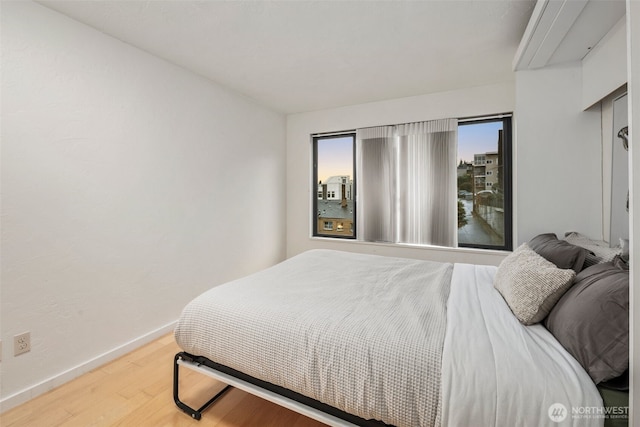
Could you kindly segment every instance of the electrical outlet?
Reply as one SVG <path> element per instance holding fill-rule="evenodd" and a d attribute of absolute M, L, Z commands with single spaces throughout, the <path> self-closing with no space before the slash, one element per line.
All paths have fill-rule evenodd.
<path fill-rule="evenodd" d="M 30 332 L 27 332 L 14 336 L 14 357 L 19 355 L 30 351 L 31 349 L 30 336 Z"/>

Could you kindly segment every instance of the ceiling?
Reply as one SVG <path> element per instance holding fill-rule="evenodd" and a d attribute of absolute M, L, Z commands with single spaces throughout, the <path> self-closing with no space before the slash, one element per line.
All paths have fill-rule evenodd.
<path fill-rule="evenodd" d="M 534 6 L 535 0 L 315 1 L 210 1 L 175 0 L 113 1 L 41 0 L 40 3 L 123 41 L 226 86 L 282 113 L 295 113 L 404 97 L 514 80 L 512 62 Z"/>

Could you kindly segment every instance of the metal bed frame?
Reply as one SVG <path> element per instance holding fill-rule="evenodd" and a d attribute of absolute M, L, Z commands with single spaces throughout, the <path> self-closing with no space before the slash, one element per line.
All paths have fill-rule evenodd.
<path fill-rule="evenodd" d="M 230 388 L 235 387 L 316 420 L 334 427 L 390 427 L 379 421 L 364 419 L 282 387 L 255 378 L 214 362 L 203 356 L 195 356 L 185 352 L 178 352 L 174 358 L 174 368 L 173 391 L 174 401 L 179 408 L 194 419 L 200 420 L 204 411 L 224 395 Z M 224 383 L 227 385 L 201 407 L 197 409 L 191 407 L 182 401 L 179 396 L 179 375 L 180 365 L 208 376 Z"/>

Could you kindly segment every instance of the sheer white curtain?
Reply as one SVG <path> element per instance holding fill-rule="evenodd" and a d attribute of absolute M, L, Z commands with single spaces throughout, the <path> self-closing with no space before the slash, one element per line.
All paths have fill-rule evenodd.
<path fill-rule="evenodd" d="M 398 169 L 398 237 L 398 242 L 417 244 L 430 244 L 444 246 L 457 246 L 457 171 L 456 167 L 457 147 L 457 119 L 449 119 L 408 124 L 397 126 L 397 133 L 399 150 Z"/>
<path fill-rule="evenodd" d="M 357 158 L 358 232 L 362 240 L 434 245 L 455 247 L 457 243 L 457 196 L 456 191 L 457 119 L 447 119 L 392 126 L 362 129 L 357 131 L 356 154 Z"/>
<path fill-rule="evenodd" d="M 396 161 L 397 143 L 394 126 L 384 126 L 356 130 L 356 180 L 357 214 L 356 225 L 358 234 L 362 240 L 371 241 L 396 242 L 396 237 L 395 233 L 396 213 L 395 199 L 396 195 Z"/>

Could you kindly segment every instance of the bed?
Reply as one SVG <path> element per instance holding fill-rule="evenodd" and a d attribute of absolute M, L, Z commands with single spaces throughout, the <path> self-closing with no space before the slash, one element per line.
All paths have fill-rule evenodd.
<path fill-rule="evenodd" d="M 327 250 L 310 250 L 258 273 L 211 289 L 187 304 L 175 328 L 175 338 L 182 351 L 175 356 L 174 396 L 177 406 L 198 420 L 208 406 L 223 396 L 226 389 L 196 410 L 179 398 L 179 368 L 190 368 L 334 426 L 427 426 L 510 425 L 547 426 L 551 420 L 561 425 L 603 426 L 602 399 L 590 375 L 541 322 L 525 326 L 508 303 L 508 298 L 494 286 L 499 268 L 491 266 L 440 263 Z"/>

